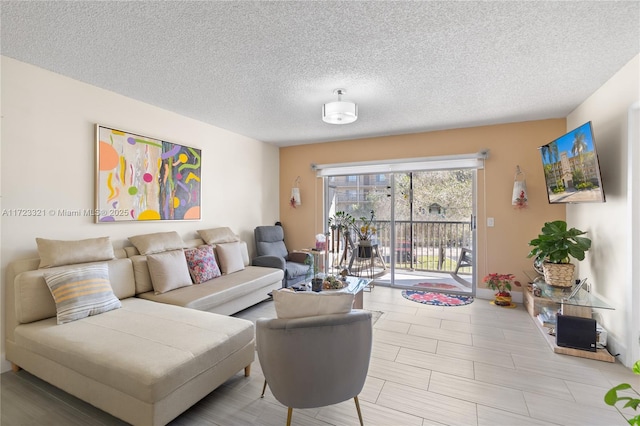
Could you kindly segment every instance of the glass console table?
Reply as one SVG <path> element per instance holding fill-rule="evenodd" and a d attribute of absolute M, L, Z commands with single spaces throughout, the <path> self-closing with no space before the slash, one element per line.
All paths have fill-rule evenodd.
<path fill-rule="evenodd" d="M 613 310 L 614 308 L 596 296 L 583 289 L 579 289 L 575 295 L 571 296 L 573 288 L 554 287 L 549 285 L 544 282 L 538 282 L 534 283 L 541 289 L 543 296 L 556 303 L 560 304 L 560 314 L 565 315 L 592 318 L 592 309 L 606 309 Z"/>
<path fill-rule="evenodd" d="M 562 315 L 592 318 L 592 309 L 606 309 L 611 310 L 616 309 L 598 297 L 581 288 L 572 296 L 573 288 L 554 287 L 540 281 L 536 281 L 535 284 L 541 291 L 541 296 L 536 298 L 529 292 L 525 288 L 525 300 L 531 307 L 530 314 L 534 316 L 536 299 L 541 299 L 555 305 L 560 307 L 560 312 Z M 552 333 L 539 320 L 534 321 L 545 337 L 552 350 L 556 353 L 599 360 L 609 362 L 615 362 L 615 358 L 605 348 L 600 348 L 593 352 L 558 346 L 555 340 L 555 329 Z"/>

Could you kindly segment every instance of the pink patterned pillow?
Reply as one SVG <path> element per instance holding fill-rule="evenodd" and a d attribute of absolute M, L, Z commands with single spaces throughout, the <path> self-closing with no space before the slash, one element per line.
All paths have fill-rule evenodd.
<path fill-rule="evenodd" d="M 215 259 L 212 246 L 207 245 L 202 247 L 186 250 L 185 251 L 185 256 L 187 261 L 189 272 L 195 284 L 199 284 L 222 275 Z"/>

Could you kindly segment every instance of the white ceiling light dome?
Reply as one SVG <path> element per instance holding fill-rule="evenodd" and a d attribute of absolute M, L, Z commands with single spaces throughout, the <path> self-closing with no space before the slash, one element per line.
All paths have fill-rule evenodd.
<path fill-rule="evenodd" d="M 331 124 L 348 124 L 356 121 L 358 117 L 358 106 L 354 102 L 346 101 L 342 101 L 342 96 L 346 93 L 346 89 L 337 89 L 332 92 L 338 96 L 338 101 L 327 103 L 323 105 L 322 112 L 322 118 L 324 122 Z"/>

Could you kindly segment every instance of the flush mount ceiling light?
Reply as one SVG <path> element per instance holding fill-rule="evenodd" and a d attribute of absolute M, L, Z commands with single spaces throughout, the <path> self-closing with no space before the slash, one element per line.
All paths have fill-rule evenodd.
<path fill-rule="evenodd" d="M 357 110 L 358 112 L 357 104 L 349 101 L 342 101 L 342 96 L 346 93 L 346 89 L 337 89 L 332 92 L 338 96 L 338 101 L 327 103 L 323 105 L 322 112 L 322 118 L 324 122 L 331 124 L 348 124 L 357 120 Z"/>

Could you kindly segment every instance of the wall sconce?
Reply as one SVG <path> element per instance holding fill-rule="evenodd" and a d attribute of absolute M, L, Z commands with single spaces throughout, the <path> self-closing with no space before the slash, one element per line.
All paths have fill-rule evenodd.
<path fill-rule="evenodd" d="M 300 176 L 298 176 L 294 181 L 291 192 L 290 205 L 291 207 L 296 208 L 296 207 L 301 205 L 301 201 L 300 190 L 298 186 L 301 180 Z"/>
<path fill-rule="evenodd" d="M 516 166 L 516 171 L 514 179 L 514 184 L 512 196 L 512 205 L 516 208 L 520 209 L 528 207 L 527 200 L 528 202 L 525 175 L 521 170 L 519 166 Z"/>

